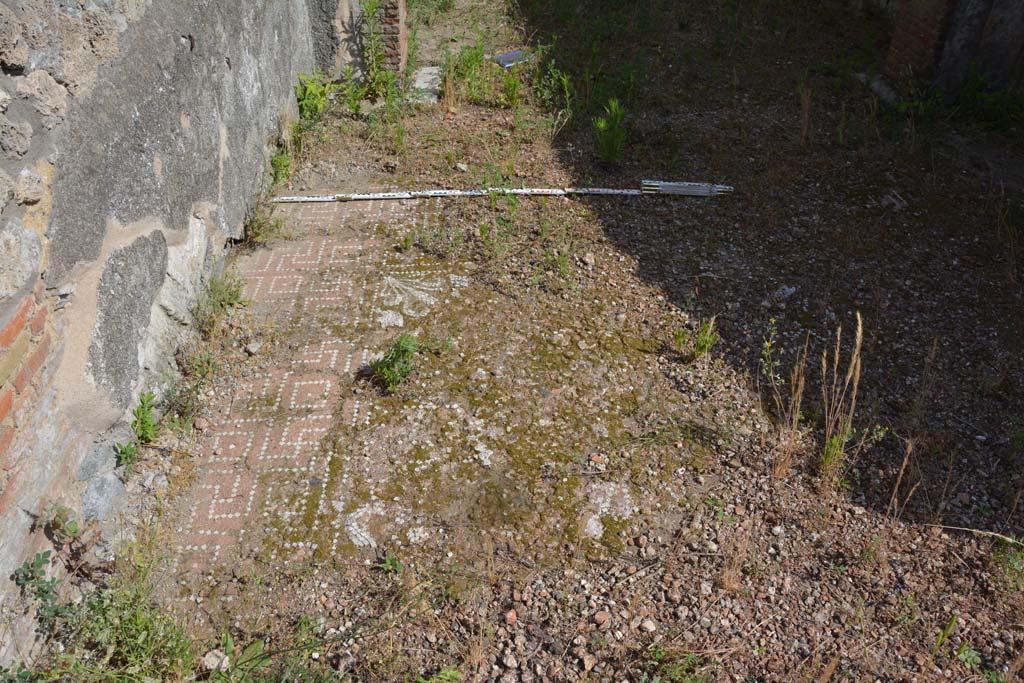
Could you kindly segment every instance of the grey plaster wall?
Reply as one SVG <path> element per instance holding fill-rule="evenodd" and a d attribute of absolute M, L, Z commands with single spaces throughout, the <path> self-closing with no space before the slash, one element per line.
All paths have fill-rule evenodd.
<path fill-rule="evenodd" d="M 45 359 L 28 384 L 0 377 L 0 398 L 12 391 L 15 409 L 0 418 L 0 436 L 17 431 L 9 447 L 0 443 L 0 664 L 10 659 L 31 640 L 31 625 L 13 605 L 13 584 L 4 580 L 22 560 L 45 547 L 46 539 L 29 528 L 47 500 L 60 501 L 101 521 L 115 521 L 124 491 L 113 471 L 113 441 L 124 441 L 124 421 L 140 392 L 166 385 L 172 376 L 174 349 L 194 334 L 191 309 L 209 276 L 219 268 L 228 243 L 242 236 L 245 217 L 266 182 L 267 159 L 284 115 L 294 115 L 294 85 L 299 73 L 337 70 L 348 37 L 343 34 L 351 0 L 0 0 L 0 333 L 31 300 L 33 315 L 13 348 L 0 347 L 0 371 Z"/>

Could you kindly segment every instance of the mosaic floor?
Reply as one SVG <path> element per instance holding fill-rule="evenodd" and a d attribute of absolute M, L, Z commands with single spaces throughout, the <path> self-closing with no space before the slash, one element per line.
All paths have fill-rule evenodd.
<path fill-rule="evenodd" d="M 357 382 L 357 374 L 371 359 L 371 349 L 413 322 L 458 296 L 469 280 L 432 262 L 398 253 L 378 237 L 382 222 L 402 230 L 422 228 L 433 208 L 417 202 L 382 202 L 374 204 L 319 204 L 287 206 L 280 213 L 287 227 L 300 237 L 242 257 L 233 268 L 243 278 L 250 311 L 296 344 L 295 352 L 274 357 L 266 371 L 236 387 L 225 415 L 215 420 L 201 442 L 202 455 L 190 518 L 179 529 L 178 568 L 185 573 L 198 573 L 230 561 L 238 551 L 272 528 L 280 543 L 270 550 L 271 559 L 294 560 L 315 552 L 376 545 L 369 528 L 372 517 L 396 517 L 378 500 L 354 507 L 343 499 L 352 468 L 338 466 L 352 459 L 350 453 L 338 453 L 326 437 L 335 423 L 368 424 L 374 409 L 370 402 L 341 397 L 341 388 Z M 426 532 L 413 528 L 408 534 L 415 540 Z"/>

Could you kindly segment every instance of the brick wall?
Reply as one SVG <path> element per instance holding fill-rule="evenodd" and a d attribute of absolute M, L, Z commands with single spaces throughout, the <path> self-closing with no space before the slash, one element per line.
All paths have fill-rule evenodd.
<path fill-rule="evenodd" d="M 955 0 L 904 0 L 897 11 L 892 38 L 886 64 L 886 74 L 892 78 L 897 78 L 909 72 L 916 75 L 928 74 L 934 69 Z"/>
<path fill-rule="evenodd" d="M 22 453 L 14 448 L 27 422 L 26 418 L 32 411 L 45 383 L 41 370 L 53 354 L 52 334 L 48 328 L 49 304 L 44 295 L 43 283 L 39 279 L 33 291 L 22 297 L 0 330 L 0 492 L 9 493 L 14 487 L 7 485 L 17 477 Z M 9 496 L 0 494 L 0 516 L 8 512 Z"/>
<path fill-rule="evenodd" d="M 408 34 L 406 22 L 406 0 L 389 0 L 383 5 L 380 27 L 386 53 L 386 59 L 390 68 L 399 72 L 403 72 L 407 64 L 408 50 Z"/>

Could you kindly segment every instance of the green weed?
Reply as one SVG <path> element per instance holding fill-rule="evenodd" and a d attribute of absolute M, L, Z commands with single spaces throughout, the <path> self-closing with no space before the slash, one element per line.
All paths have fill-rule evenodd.
<path fill-rule="evenodd" d="M 1020 542 L 1011 543 L 1006 541 L 999 541 L 992 558 L 994 565 L 1001 575 L 1003 582 L 1011 591 L 1024 591 L 1024 545 Z"/>
<path fill-rule="evenodd" d="M 623 124 L 625 116 L 625 111 L 618 100 L 613 98 L 608 103 L 605 108 L 605 116 L 594 118 L 593 124 L 598 153 L 604 164 L 613 165 L 619 162 L 626 145 L 626 132 Z"/>
<path fill-rule="evenodd" d="M 393 574 L 399 574 L 403 571 L 403 566 L 399 561 L 397 557 L 391 553 L 387 553 L 385 557 L 377 566 L 382 572 Z"/>
<path fill-rule="evenodd" d="M 78 539 L 81 529 L 75 512 L 67 506 L 59 503 L 54 503 L 47 506 L 43 514 L 45 521 L 45 530 L 50 539 L 58 546 L 62 546 Z"/>
<path fill-rule="evenodd" d="M 375 381 L 388 393 L 394 393 L 395 389 L 415 370 L 413 361 L 420 347 L 416 338 L 408 334 L 402 334 L 393 344 L 384 356 L 371 364 L 371 370 Z"/>
<path fill-rule="evenodd" d="M 956 657 L 966 668 L 971 669 L 980 665 L 981 661 L 980 653 L 975 650 L 966 642 L 962 642 L 958 647 L 955 653 Z"/>
<path fill-rule="evenodd" d="M 272 181 L 275 186 L 290 179 L 292 168 L 292 162 L 290 154 L 284 147 L 280 147 L 275 151 L 270 160 Z"/>
<path fill-rule="evenodd" d="M 149 444 L 156 440 L 159 426 L 156 411 L 157 402 L 155 396 L 152 392 L 146 392 L 140 395 L 138 404 L 133 411 L 133 419 L 131 424 L 139 444 Z"/>
<path fill-rule="evenodd" d="M 301 120 L 311 122 L 319 120 L 327 109 L 332 95 L 337 91 L 338 86 L 328 80 L 327 76 L 317 68 L 311 75 L 300 74 L 298 78 L 299 82 L 295 87 L 295 93 Z"/>
<path fill-rule="evenodd" d="M 511 70 L 505 70 L 503 75 L 502 90 L 503 99 L 506 106 L 512 109 L 516 109 L 520 103 L 520 93 L 521 83 L 516 73 Z"/>
<path fill-rule="evenodd" d="M 215 671 L 211 679 L 217 683 L 256 683 L 265 679 L 259 674 L 270 665 L 271 659 L 265 652 L 265 643 L 261 640 L 255 640 L 244 648 L 235 645 L 234 641 L 230 634 L 226 633 L 221 637 L 221 648 L 228 658 L 229 665 L 226 671 Z"/>
<path fill-rule="evenodd" d="M 51 551 L 36 554 L 33 560 L 24 562 L 13 574 L 13 579 L 22 596 L 30 600 L 36 609 L 37 629 L 42 635 L 51 635 L 55 630 L 59 620 L 68 614 L 68 606 L 59 602 L 58 589 L 62 580 L 55 578 L 47 578 L 45 568 L 50 563 Z"/>
<path fill-rule="evenodd" d="M 125 478 L 129 477 L 132 469 L 137 459 L 139 451 L 138 448 L 138 442 L 132 441 L 127 443 L 118 443 L 114 445 L 115 450 L 117 465 L 125 468 Z"/>

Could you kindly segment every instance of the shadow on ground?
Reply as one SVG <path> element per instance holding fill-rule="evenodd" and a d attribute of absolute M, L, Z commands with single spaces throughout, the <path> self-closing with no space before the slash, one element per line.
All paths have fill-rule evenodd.
<path fill-rule="evenodd" d="M 891 434 L 863 452 L 846 474 L 849 497 L 882 513 L 897 510 L 906 520 L 974 527 L 1019 535 L 1024 527 L 1020 496 L 1024 475 L 1024 281 L 1021 265 L 1021 188 L 999 186 L 994 170 L 954 149 L 948 120 L 886 110 L 853 76 L 880 63 L 887 45 L 886 18 L 856 15 L 841 2 L 815 3 L 784 0 L 709 3 L 524 0 L 520 8 L 529 35 L 551 48 L 549 59 L 575 77 L 574 123 L 559 140 L 560 158 L 578 183 L 636 187 L 642 179 L 697 180 L 734 184 L 736 195 L 711 201 L 656 198 L 629 200 L 598 198 L 589 202 L 610 240 L 637 261 L 639 273 L 674 303 L 706 320 L 714 316 L 723 337 L 718 352 L 757 383 L 762 340 L 775 319 L 787 366 L 808 338 L 810 343 L 807 423 L 820 424 L 819 356 L 841 324 L 849 341 L 857 310 L 865 320 L 864 367 L 856 427 L 886 426 Z M 619 164 L 608 168 L 597 161 L 590 120 L 611 96 L 625 102 L 629 142 Z M 1021 157 L 1019 130 L 986 131 L 958 126 L 964 135 Z M 807 453 L 805 473 L 813 474 L 816 453 Z M 904 465 L 906 439 L 915 445 Z"/>

